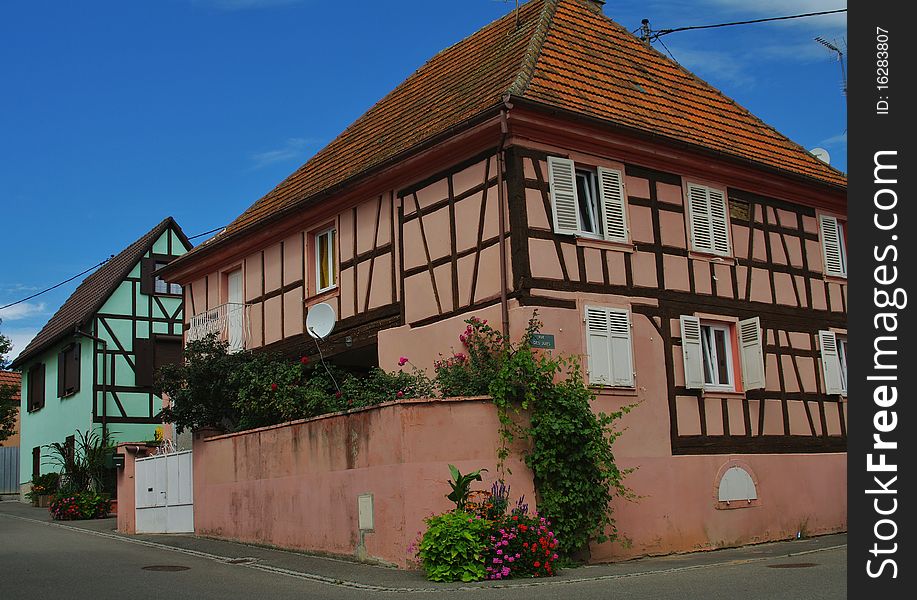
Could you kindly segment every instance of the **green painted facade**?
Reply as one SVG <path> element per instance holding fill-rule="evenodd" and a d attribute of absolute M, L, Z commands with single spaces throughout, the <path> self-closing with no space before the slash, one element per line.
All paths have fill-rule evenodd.
<path fill-rule="evenodd" d="M 22 365 L 20 478 L 23 485 L 30 482 L 33 471 L 33 448 L 41 447 L 40 473 L 58 470 L 46 445 L 55 442 L 64 442 L 68 436 L 91 428 L 101 435 L 104 426 L 113 443 L 152 440 L 160 423 L 162 400 L 149 385 L 137 385 L 138 348 L 156 337 L 182 335 L 182 298 L 180 294 L 143 293 L 141 258 L 81 329 L 106 343 L 86 337 L 72 336 L 52 346 Z M 58 357 L 60 352 L 72 343 L 80 344 L 79 391 L 68 396 L 58 397 Z M 165 230 L 145 252 L 142 258 L 166 261 L 187 251 L 181 237 L 171 228 Z M 28 411 L 29 385 L 29 370 L 40 362 L 45 365 L 45 405 L 34 411 Z"/>

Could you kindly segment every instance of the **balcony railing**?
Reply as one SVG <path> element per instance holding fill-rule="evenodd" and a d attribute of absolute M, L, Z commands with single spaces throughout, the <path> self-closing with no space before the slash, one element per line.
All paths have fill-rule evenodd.
<path fill-rule="evenodd" d="M 250 324 L 250 305 L 239 303 L 226 303 L 192 317 L 191 318 L 186 336 L 188 342 L 202 339 L 211 334 L 216 334 L 217 339 L 228 343 L 229 352 L 237 352 L 249 347 L 251 337 Z"/>

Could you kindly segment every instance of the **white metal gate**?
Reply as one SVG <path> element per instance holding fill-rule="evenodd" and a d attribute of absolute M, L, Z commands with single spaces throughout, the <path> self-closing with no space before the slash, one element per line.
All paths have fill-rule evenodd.
<path fill-rule="evenodd" d="M 193 533 L 193 512 L 192 455 L 191 450 L 139 459 L 135 462 L 136 524 L 136 533 Z"/>

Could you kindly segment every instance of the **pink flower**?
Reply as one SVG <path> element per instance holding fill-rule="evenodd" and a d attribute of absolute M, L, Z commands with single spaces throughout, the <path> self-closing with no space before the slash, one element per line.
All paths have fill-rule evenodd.
<path fill-rule="evenodd" d="M 401 356 L 399 359 L 398 364 L 399 366 L 403 366 L 410 361 L 409 360 L 406 356 Z"/>
<path fill-rule="evenodd" d="M 401 391 L 398 391 L 396 395 L 397 398 L 402 398 L 404 395 L 405 394 Z"/>
<path fill-rule="evenodd" d="M 335 393 L 335 397 L 339 399 L 342 397 L 342 392 L 338 391 Z"/>

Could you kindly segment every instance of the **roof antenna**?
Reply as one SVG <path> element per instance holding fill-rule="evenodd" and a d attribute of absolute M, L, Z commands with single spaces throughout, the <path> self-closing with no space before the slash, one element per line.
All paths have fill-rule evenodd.
<path fill-rule="evenodd" d="M 844 56 L 844 52 L 839 49 L 836 45 L 819 36 L 819 37 L 814 38 L 816 42 L 826 47 L 827 49 L 836 53 L 838 61 L 840 65 L 842 76 L 842 88 L 846 101 L 847 93 L 847 81 Z"/>
<path fill-rule="evenodd" d="M 644 43 L 648 47 L 650 47 L 650 39 L 652 32 L 649 23 L 649 19 L 644 18 L 641 22 L 641 27 L 639 28 L 640 34 L 641 32 L 640 38 Z"/>

